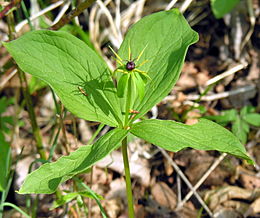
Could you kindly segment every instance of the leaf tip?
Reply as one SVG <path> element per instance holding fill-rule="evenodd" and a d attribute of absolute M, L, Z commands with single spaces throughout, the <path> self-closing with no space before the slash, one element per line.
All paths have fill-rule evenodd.
<path fill-rule="evenodd" d="M 256 166 L 256 164 L 254 160 L 253 160 L 249 157 L 250 158 L 246 159 L 247 163 L 254 166 L 255 168 Z"/>
<path fill-rule="evenodd" d="M 21 187 L 19 190 L 15 190 L 16 193 L 19 194 L 26 194 L 22 189 Z"/>
<path fill-rule="evenodd" d="M 7 46 L 8 42 L 0 41 L 0 42 L 5 48 Z"/>
<path fill-rule="evenodd" d="M 178 8 L 175 8 L 168 10 L 168 12 L 172 12 L 176 14 L 177 15 L 181 15 L 181 13 L 179 9 Z"/>

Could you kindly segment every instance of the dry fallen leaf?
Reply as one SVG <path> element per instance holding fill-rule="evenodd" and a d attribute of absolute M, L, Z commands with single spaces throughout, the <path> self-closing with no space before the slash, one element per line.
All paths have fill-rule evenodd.
<path fill-rule="evenodd" d="M 176 207 L 177 203 L 177 197 L 175 193 L 173 191 L 166 183 L 162 182 L 158 182 L 152 187 L 151 192 L 155 200 L 161 205 L 165 207 L 169 208 L 173 210 Z"/>
<path fill-rule="evenodd" d="M 219 204 L 222 204 L 227 201 L 233 199 L 243 199 L 248 201 L 252 201 L 259 197 L 260 195 L 260 189 L 250 190 L 248 190 L 234 186 L 228 186 L 220 188 L 213 190 L 207 191 L 204 197 L 204 199 L 207 203 L 208 201 L 208 205 L 211 210 L 215 210 Z"/>
<path fill-rule="evenodd" d="M 258 213 L 260 213 L 260 198 L 257 198 L 250 206 L 246 213 L 245 212 L 244 217 L 251 216 L 253 216 L 257 214 Z"/>

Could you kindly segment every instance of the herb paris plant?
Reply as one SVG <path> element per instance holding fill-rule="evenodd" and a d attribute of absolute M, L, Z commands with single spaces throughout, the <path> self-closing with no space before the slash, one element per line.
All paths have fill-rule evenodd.
<path fill-rule="evenodd" d="M 20 194 L 31 193 L 53 193 L 61 183 L 78 174 L 83 172 L 112 151 L 120 147 L 123 140 L 123 153 L 126 154 L 126 138 L 128 134 L 132 134 L 158 146 L 162 147 L 170 151 L 177 151 L 188 147 L 205 150 L 216 150 L 228 153 L 244 159 L 251 163 L 253 162 L 247 155 L 244 147 L 234 135 L 224 128 L 210 121 L 203 119 L 197 124 L 190 126 L 173 121 L 155 120 L 146 120 L 135 123 L 133 122 L 149 111 L 155 104 L 159 102 L 169 93 L 179 76 L 188 47 L 198 40 L 198 34 L 192 30 L 180 12 L 176 8 L 174 10 L 156 13 L 142 19 L 134 25 L 128 32 L 118 52 L 118 70 L 122 75 L 116 75 L 119 87 L 115 87 L 111 77 L 111 73 L 104 61 L 91 49 L 78 39 L 67 33 L 42 30 L 29 33 L 16 40 L 4 44 L 22 70 L 31 74 L 43 80 L 50 85 L 60 98 L 66 108 L 79 117 L 88 120 L 101 122 L 115 128 L 102 137 L 91 146 L 84 146 L 67 156 L 62 157 L 55 162 L 45 164 L 35 171 L 28 175 L 19 192 Z M 140 86 L 140 77 L 133 82 L 128 77 L 127 82 L 122 82 L 128 87 L 121 90 L 120 79 L 126 74 L 125 70 L 133 72 L 136 67 L 127 67 L 123 70 L 124 65 L 123 60 L 133 61 L 129 56 L 130 52 L 133 57 L 138 57 L 138 71 L 134 73 L 146 74 L 150 77 L 146 80 L 142 77 L 142 82 Z M 133 118 L 131 111 L 139 111 Z"/>

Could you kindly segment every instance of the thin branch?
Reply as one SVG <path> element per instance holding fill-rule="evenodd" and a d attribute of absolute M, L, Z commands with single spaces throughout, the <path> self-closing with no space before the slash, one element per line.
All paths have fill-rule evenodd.
<path fill-rule="evenodd" d="M 178 0 L 173 0 L 166 6 L 165 10 L 170 10 L 175 4 Z"/>
<path fill-rule="evenodd" d="M 158 148 L 161 152 L 163 155 L 169 162 L 174 168 L 179 175 L 187 185 L 192 191 L 197 199 L 210 216 L 213 217 L 213 213 L 211 211 L 205 203 L 200 196 L 196 191 L 190 182 L 178 166 L 167 153 L 165 150 L 159 147 Z"/>
<path fill-rule="evenodd" d="M 123 35 L 121 29 L 121 20 L 120 5 L 121 1 L 120 0 L 116 0 L 115 2 L 116 4 L 115 19 L 115 23 L 118 34 L 119 40 L 121 43 L 123 40 Z"/>
<path fill-rule="evenodd" d="M 254 8 L 253 10 L 252 0 L 247 0 L 248 12 L 249 14 L 250 26 L 249 30 L 246 35 L 244 39 L 241 44 L 240 49 L 242 50 L 247 43 L 250 39 L 254 31 L 255 24 L 256 22 L 256 16 L 254 14 Z"/>
<path fill-rule="evenodd" d="M 192 2 L 192 0 L 185 0 L 183 4 L 182 4 L 180 8 L 180 12 L 183 13 L 185 12 Z"/>
<path fill-rule="evenodd" d="M 123 39 L 119 39 L 119 35 L 117 30 L 116 25 L 111 14 L 103 2 L 99 0 L 97 0 L 97 3 L 102 11 L 106 16 L 110 24 L 111 29 L 113 34 L 117 40 L 118 42 L 118 48 L 119 46 L 120 45 L 122 41 L 121 40 Z"/>
<path fill-rule="evenodd" d="M 65 13 L 68 9 L 71 3 L 69 0 L 62 8 L 59 13 L 56 17 L 52 23 L 52 25 L 54 25 L 59 22 L 59 20 L 63 17 Z"/>
<path fill-rule="evenodd" d="M 9 75 L 5 76 L 7 77 L 3 79 L 0 83 L 0 91 L 4 88 L 5 84 L 17 73 L 17 69 L 16 69 L 12 70 L 12 71 Z"/>
<path fill-rule="evenodd" d="M 208 86 L 217 82 L 222 79 L 224 79 L 224 78 L 233 74 L 241 70 L 246 68 L 248 64 L 246 63 L 240 63 L 242 64 L 238 64 L 230 69 L 222 73 L 211 79 L 206 82 L 206 86 Z"/>
<path fill-rule="evenodd" d="M 210 174 L 220 163 L 226 156 L 228 154 L 224 153 L 216 160 L 215 161 L 208 170 L 195 185 L 194 187 L 193 187 L 195 191 L 197 190 L 208 177 Z M 190 191 L 185 197 L 178 205 L 176 209 L 178 209 L 182 207 L 190 198 L 194 193 L 193 189 L 192 191 L 191 189 Z"/>
<path fill-rule="evenodd" d="M 177 197 L 178 201 L 177 208 L 178 206 L 182 201 L 182 199 L 181 201 L 182 197 L 181 188 L 182 190 L 181 183 L 181 179 L 179 175 L 178 173 L 177 176 L 177 192 L 178 196 L 177 194 L 178 199 Z"/>
<path fill-rule="evenodd" d="M 203 96 L 201 97 L 201 101 L 212 101 L 225 98 L 232 96 L 233 96 L 248 92 L 252 92 L 256 91 L 256 89 L 255 85 L 248 85 L 243 87 L 235 89 L 236 90 L 227 91 L 215 94 Z M 189 95 L 188 97 L 187 95 L 187 100 L 196 100 L 201 96 L 197 95 Z M 168 99 L 169 101 L 169 98 Z"/>
<path fill-rule="evenodd" d="M 81 3 L 73 10 L 66 15 L 64 15 L 58 23 L 48 29 L 54 30 L 58 30 L 59 29 L 70 22 L 72 19 L 80 14 L 86 9 L 90 7 L 95 1 L 96 0 L 87 0 L 89 1 L 85 1 Z"/>
<path fill-rule="evenodd" d="M 0 13 L 0 19 L 1 19 L 14 7 L 19 4 L 20 4 L 21 0 L 14 0 L 6 6 Z"/>
<path fill-rule="evenodd" d="M 32 21 L 36 19 L 46 13 L 58 7 L 64 3 L 64 1 L 62 0 L 59 1 L 45 8 L 29 18 L 31 22 Z M 22 27 L 28 23 L 28 20 L 23 20 L 23 21 L 19 23 L 19 24 L 15 26 L 15 31 L 18 32 L 22 29 Z"/>

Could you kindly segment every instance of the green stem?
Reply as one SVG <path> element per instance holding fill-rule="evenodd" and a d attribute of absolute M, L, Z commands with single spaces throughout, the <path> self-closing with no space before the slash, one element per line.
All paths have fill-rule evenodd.
<path fill-rule="evenodd" d="M 28 218 L 29 218 L 31 217 L 27 214 L 25 212 L 15 205 L 11 203 L 7 202 L 5 202 L 4 204 L 3 202 L 3 207 L 8 206 L 9 206 L 13 208 L 19 212 L 23 215 Z"/>
<path fill-rule="evenodd" d="M 130 169 L 129 164 L 127 150 L 127 137 L 125 137 L 122 142 L 122 151 L 124 164 L 125 176 L 126 188 L 127 194 L 128 208 L 128 212 L 129 218 L 134 218 L 134 209 L 133 202 L 132 189 L 130 173 Z"/>
<path fill-rule="evenodd" d="M 134 211 L 133 200 L 132 189 L 131 180 L 129 163 L 127 151 L 127 137 L 125 137 L 122 142 L 122 152 L 124 165 L 125 175 L 126 188 L 128 205 L 128 214 L 129 218 L 134 218 Z M 129 112 L 131 104 L 131 96 L 132 92 L 131 87 L 131 76 L 128 81 L 127 88 L 127 95 L 125 109 L 125 118 L 124 129 L 128 129 L 129 116 Z"/>
<path fill-rule="evenodd" d="M 3 216 L 4 208 L 5 201 L 9 192 L 11 184 L 13 180 L 14 171 L 12 170 L 11 169 L 10 175 L 8 179 L 8 180 L 7 184 L 5 188 L 2 192 L 0 206 L 0 218 L 4 217 Z"/>
<path fill-rule="evenodd" d="M 30 96 L 29 89 L 26 77 L 25 78 L 25 73 L 19 69 L 18 70 L 18 71 L 21 83 L 23 84 L 24 82 L 25 86 L 22 90 L 23 94 L 25 98 L 29 115 L 30 120 L 31 122 L 33 133 L 36 143 L 37 150 L 40 155 L 41 159 L 47 160 L 46 154 L 44 148 L 43 149 L 42 137 L 40 131 L 40 129 L 37 123 L 36 118 L 35 112 L 34 112 L 32 100 Z"/>
<path fill-rule="evenodd" d="M 31 30 L 34 30 L 34 28 L 30 19 L 30 16 L 25 4 L 24 1 L 21 1 L 21 3 L 22 9 L 24 13 L 29 25 Z"/>
<path fill-rule="evenodd" d="M 125 122 L 124 124 L 126 129 L 127 127 L 127 126 L 129 119 L 129 113 L 131 102 L 131 90 L 132 92 L 131 87 L 131 76 L 128 81 L 127 90 L 126 106 L 125 109 Z"/>
<path fill-rule="evenodd" d="M 94 133 L 90 139 L 87 144 L 88 145 L 92 144 L 95 139 L 100 132 L 103 128 L 105 125 L 106 124 L 100 124 L 98 127 L 98 128 Z"/>

